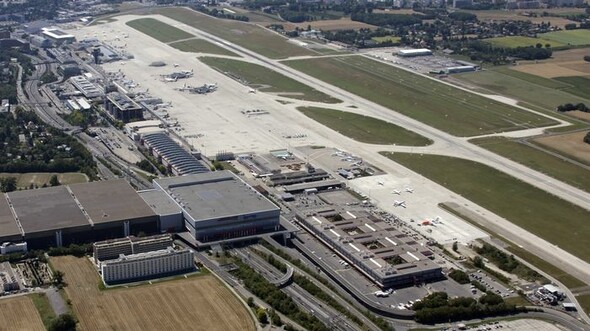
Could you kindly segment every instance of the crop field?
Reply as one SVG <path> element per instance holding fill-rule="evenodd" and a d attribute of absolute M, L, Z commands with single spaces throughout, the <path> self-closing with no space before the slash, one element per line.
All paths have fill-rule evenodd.
<path fill-rule="evenodd" d="M 49 185 L 50 178 L 54 175 L 58 175 L 58 181 L 62 184 L 66 184 L 81 183 L 88 182 L 88 178 L 85 174 L 81 173 L 23 173 L 25 174 L 17 173 L 0 173 L 0 177 L 16 177 L 17 181 L 17 188 L 26 189 L 30 188 L 31 184 L 34 186 L 40 187 L 44 184 Z"/>
<path fill-rule="evenodd" d="M 395 43 L 400 41 L 401 39 L 401 37 L 391 36 L 385 36 L 381 37 L 372 37 L 371 39 L 374 41 L 379 43 L 384 42 L 391 42 Z"/>
<path fill-rule="evenodd" d="M 69 256 L 50 258 L 54 266 L 65 273 L 64 279 L 67 284 L 64 291 L 72 302 L 72 308 L 79 321 L 79 326 L 84 330 L 230 330 L 255 330 L 254 323 L 246 309 L 233 294 L 212 275 L 197 276 L 136 287 L 113 289 L 102 291 L 98 290 L 99 277 L 92 264 L 88 259 Z"/>
<path fill-rule="evenodd" d="M 565 89 L 570 93 L 582 97 L 586 98 L 590 98 L 590 77 L 585 77 L 574 76 L 570 77 L 557 77 L 554 79 L 572 86 Z"/>
<path fill-rule="evenodd" d="M 222 55 L 233 56 L 238 57 L 240 56 L 224 48 L 209 42 L 209 41 L 201 39 L 191 39 L 182 41 L 170 43 L 169 45 L 181 51 L 185 52 L 202 53 Z"/>
<path fill-rule="evenodd" d="M 557 135 L 542 137 L 534 139 L 533 142 L 548 149 L 569 157 L 585 164 L 590 165 L 590 144 L 585 143 L 583 140 L 588 131 L 577 131 L 579 132 L 568 133 Z"/>
<path fill-rule="evenodd" d="M 522 15 L 523 11 L 517 10 L 465 10 L 465 11 L 476 15 L 480 21 L 488 22 L 501 20 L 524 21 L 530 21 L 533 23 L 538 24 L 545 22 L 550 21 L 553 26 L 564 28 L 565 24 L 576 23 L 563 17 L 543 17 L 540 15 L 537 17 L 531 17 Z M 565 8 L 555 8 L 553 9 L 544 9 L 540 11 L 536 11 L 532 9 L 525 10 L 528 12 L 537 12 L 539 15 L 543 11 L 557 14 L 564 13 L 561 9 L 567 9 Z M 577 12 L 582 13 L 584 9 L 571 8 L 567 8 L 569 13 Z"/>
<path fill-rule="evenodd" d="M 521 36 L 508 36 L 491 38 L 487 39 L 483 39 L 482 41 L 489 43 L 496 47 L 512 48 L 521 47 L 534 46 L 538 43 L 542 44 L 544 48 L 546 44 L 550 44 L 552 48 L 553 47 L 562 47 L 567 45 L 554 40 L 546 39 L 541 37 L 541 33 L 538 38 L 529 37 Z"/>
<path fill-rule="evenodd" d="M 544 78 L 518 71 L 512 70 L 508 67 L 503 67 L 472 73 L 466 73 L 453 75 L 454 78 L 485 89 L 490 92 L 510 97 L 542 108 L 546 110 L 553 111 L 561 104 L 570 103 L 581 103 L 590 104 L 590 99 L 580 97 L 569 92 L 572 86 L 558 80 Z"/>
<path fill-rule="evenodd" d="M 253 51 L 269 58 L 285 58 L 290 56 L 313 55 L 318 54 L 288 41 L 288 39 L 276 33 L 253 24 L 231 20 L 218 19 L 186 8 L 160 8 L 153 11 L 153 13 L 157 13 L 204 31 Z"/>
<path fill-rule="evenodd" d="M 191 34 L 153 18 L 142 18 L 126 22 L 127 25 L 164 43 L 195 37 L 195 36 Z"/>
<path fill-rule="evenodd" d="M 559 44 L 575 46 L 590 45 L 590 30 L 584 29 L 578 29 L 574 30 L 568 30 L 556 31 L 537 35 L 541 38 L 550 41 L 554 43 L 559 43 Z"/>
<path fill-rule="evenodd" d="M 513 66 L 511 69 L 547 78 L 550 78 L 566 76 L 590 76 L 590 67 L 583 59 L 584 56 L 589 54 L 590 51 L 586 48 L 580 48 L 554 52 L 550 59 L 539 61 L 519 61 L 519 66 Z"/>
<path fill-rule="evenodd" d="M 31 299 L 27 296 L 21 296 L 12 298 L 0 300 L 0 330 L 3 331 L 5 330 L 42 331 L 46 330 L 39 314 Z"/>
<path fill-rule="evenodd" d="M 533 147 L 505 138 L 482 138 L 471 140 L 470 142 L 538 171 L 546 174 L 566 183 L 584 190 L 590 193 L 590 170 L 586 169 L 557 156 L 542 151 Z"/>
<path fill-rule="evenodd" d="M 308 86 L 260 65 L 242 61 L 222 58 L 202 57 L 200 61 L 221 72 L 245 84 L 262 92 L 266 92 L 275 93 L 280 96 L 296 99 L 332 103 L 337 103 L 341 101 L 331 97 Z"/>
<path fill-rule="evenodd" d="M 344 58 L 327 58 L 289 61 L 283 62 L 296 69 L 348 91 L 436 128 L 458 136 L 470 136 L 551 125 L 556 123 L 548 118 L 527 112 L 485 97 L 480 96 L 392 66 L 359 56 L 352 56 Z"/>
<path fill-rule="evenodd" d="M 367 116 L 337 110 L 313 107 L 299 107 L 297 109 L 307 116 L 320 123 L 350 138 L 361 142 L 373 144 L 388 144 L 412 146 L 425 146 L 431 144 L 432 141 L 418 134 L 391 123 Z"/>
<path fill-rule="evenodd" d="M 355 29 L 368 28 L 372 29 L 376 28 L 376 26 L 361 22 L 353 21 L 347 17 L 345 18 L 336 19 L 328 20 L 317 20 L 309 22 L 295 23 L 286 22 L 282 23 L 286 30 L 293 30 L 296 28 L 306 29 L 310 25 L 312 29 L 317 29 L 329 31 L 334 30 Z"/>
<path fill-rule="evenodd" d="M 498 170 L 477 162 L 457 158 L 435 155 L 423 155 L 400 153 L 381 153 L 394 161 L 430 179 L 454 192 L 463 196 L 477 204 L 586 261 L 590 261 L 590 247 L 586 243 L 586 239 L 590 234 L 590 211 L 570 203 Z"/>

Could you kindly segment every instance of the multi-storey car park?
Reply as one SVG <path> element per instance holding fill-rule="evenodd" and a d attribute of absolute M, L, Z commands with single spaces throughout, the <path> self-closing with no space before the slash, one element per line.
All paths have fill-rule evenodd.
<path fill-rule="evenodd" d="M 418 284 L 443 278 L 441 267 L 428 258 L 433 254 L 431 250 L 421 245 L 408 235 L 397 230 L 382 220 L 362 212 L 346 212 L 337 217 L 328 218 L 320 216 L 308 216 L 298 215 L 299 223 L 326 245 L 340 255 L 354 267 L 382 288 L 387 288 Z"/>

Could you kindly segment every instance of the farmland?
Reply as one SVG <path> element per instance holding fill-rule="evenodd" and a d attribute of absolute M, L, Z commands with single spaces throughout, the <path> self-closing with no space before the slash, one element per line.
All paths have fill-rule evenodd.
<path fill-rule="evenodd" d="M 493 44 L 494 46 L 501 47 L 512 48 L 519 47 L 534 46 L 539 43 L 544 47 L 547 43 L 553 48 L 590 45 L 590 30 L 580 29 L 578 30 L 568 30 L 551 32 L 537 35 L 537 38 L 521 36 L 509 36 L 486 39 L 483 41 Z"/>
<path fill-rule="evenodd" d="M 576 23 L 563 17 L 543 17 L 539 14 L 538 17 L 533 17 L 522 15 L 523 11 L 513 10 L 509 11 L 505 10 L 467 10 L 465 11 L 477 15 L 479 20 L 487 22 L 503 20 L 522 21 L 530 21 L 533 23 L 538 24 L 550 21 L 553 26 L 557 26 L 563 29 L 566 24 Z M 525 12 L 533 12 L 540 14 L 544 11 L 557 15 L 561 14 L 577 12 L 579 13 L 583 13 L 584 9 L 570 8 L 554 8 L 552 9 L 545 9 L 539 10 L 529 9 Z"/>
<path fill-rule="evenodd" d="M 556 123 L 545 117 L 526 112 L 513 107 L 436 81 L 392 66 L 359 56 L 352 56 L 344 58 L 327 58 L 291 61 L 283 62 L 289 66 L 355 94 L 436 128 L 458 136 L 469 136 L 551 125 Z"/>
<path fill-rule="evenodd" d="M 26 189 L 30 188 L 31 185 L 39 187 L 43 186 L 45 184 L 49 185 L 50 179 L 53 175 L 57 175 L 58 181 L 62 184 L 84 183 L 88 181 L 88 177 L 82 173 L 23 173 L 25 174 L 17 173 L 0 173 L 0 177 L 15 177 L 17 180 L 17 188 Z"/>
<path fill-rule="evenodd" d="M 588 131 L 580 131 L 576 132 L 550 136 L 537 138 L 532 141 L 550 150 L 554 150 L 561 154 L 588 165 L 590 165 L 590 144 L 584 143 L 583 140 Z"/>
<path fill-rule="evenodd" d="M 339 18 L 341 19 L 323 20 L 318 20 L 309 22 L 295 23 L 285 22 L 281 24 L 288 30 L 292 30 L 296 28 L 306 29 L 309 25 L 313 29 L 318 29 L 326 31 L 336 30 L 351 29 L 355 29 L 368 28 L 372 29 L 376 28 L 376 26 L 357 21 L 353 21 L 349 18 Z"/>
<path fill-rule="evenodd" d="M 79 326 L 85 330 L 254 330 L 254 324 L 247 311 L 226 287 L 211 275 L 198 276 L 141 286 L 102 291 L 98 290 L 99 276 L 88 259 L 69 256 L 51 258 L 52 264 L 59 270 L 64 271 L 66 285 L 65 292 L 72 303 L 73 310 L 79 320 Z"/>
<path fill-rule="evenodd" d="M 332 103 L 337 103 L 341 101 L 331 97 L 308 86 L 276 72 L 272 70 L 259 65 L 247 62 L 223 58 L 201 57 L 200 61 L 225 74 L 253 88 L 256 88 L 263 92 L 277 93 L 280 96 L 296 99 Z"/>
<path fill-rule="evenodd" d="M 483 138 L 472 140 L 471 142 L 491 151 L 538 171 L 544 173 L 557 179 L 584 190 L 590 192 L 590 171 L 586 169 L 557 156 L 555 156 L 532 147 L 515 141 L 504 138 Z"/>
<path fill-rule="evenodd" d="M 152 11 L 214 35 L 270 58 L 285 58 L 290 56 L 307 55 L 314 55 L 315 53 L 305 48 L 296 45 L 288 41 L 288 39 L 280 35 L 253 24 L 229 20 L 217 19 L 189 9 L 183 8 L 162 8 Z"/>
<path fill-rule="evenodd" d="M 46 330 L 40 316 L 31 299 L 27 296 L 20 296 L 12 298 L 0 300 L 0 326 L 0 330 L 22 330 L 33 331 L 37 330 L 42 331 Z"/>
<path fill-rule="evenodd" d="M 193 37 L 195 36 L 177 28 L 152 18 L 142 18 L 125 23 L 129 26 L 160 41 L 165 43 Z"/>
<path fill-rule="evenodd" d="M 401 153 L 384 153 L 387 157 L 464 197 L 536 235 L 585 260 L 590 262 L 590 249 L 585 240 L 590 234 L 590 223 L 585 221 L 590 219 L 590 211 L 570 203 L 498 170 L 477 162 L 457 158 L 434 155 L 421 155 Z M 575 231 L 562 231 L 562 229 L 575 229 Z"/>
<path fill-rule="evenodd" d="M 550 44 L 551 47 L 562 47 L 567 45 L 553 40 L 545 39 L 541 37 L 535 38 L 531 37 L 519 36 L 504 36 L 488 39 L 483 39 L 483 41 L 491 44 L 496 47 L 512 48 L 521 47 L 534 46 L 539 43 L 543 45 L 543 48 L 546 44 Z"/>
<path fill-rule="evenodd" d="M 518 71 L 519 71 L 546 78 L 550 78 L 566 76 L 590 76 L 590 68 L 582 58 L 589 53 L 589 49 L 573 49 L 562 51 L 554 52 L 550 59 L 539 61 L 519 61 L 519 65 L 511 68 Z"/>
<path fill-rule="evenodd" d="M 307 116 L 324 125 L 350 138 L 361 142 L 373 144 L 389 144 L 413 146 L 423 146 L 431 144 L 432 141 L 417 134 L 394 124 L 370 117 L 347 112 L 330 109 L 311 107 L 300 107 L 297 109 Z"/>
<path fill-rule="evenodd" d="M 190 39 L 182 41 L 170 43 L 169 45 L 181 51 L 185 52 L 202 53 L 222 55 L 239 57 L 238 55 L 222 47 L 216 45 L 205 40 L 201 39 Z"/>

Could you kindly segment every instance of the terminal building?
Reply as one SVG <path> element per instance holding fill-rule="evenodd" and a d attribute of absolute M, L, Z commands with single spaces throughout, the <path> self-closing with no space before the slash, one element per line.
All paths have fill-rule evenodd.
<path fill-rule="evenodd" d="M 442 268 L 429 258 L 433 253 L 425 247 L 419 244 L 409 236 L 393 228 L 385 222 L 368 214 L 364 215 L 360 211 L 358 216 L 348 211 L 340 220 L 318 216 L 297 216 L 298 222 L 318 239 L 341 256 L 360 272 L 383 289 L 413 285 L 443 279 Z"/>
<path fill-rule="evenodd" d="M 201 156 L 199 152 L 190 153 L 180 146 L 180 145 L 170 138 L 168 134 L 161 132 L 155 132 L 153 133 L 147 133 L 142 136 L 141 142 L 156 159 L 166 167 L 168 172 L 177 175 L 181 175 L 203 173 L 210 172 L 209 168 L 196 158 Z"/>
<path fill-rule="evenodd" d="M 125 95 L 121 93 L 117 92 L 113 92 L 108 94 L 104 101 L 104 106 L 108 113 L 112 115 L 116 119 L 122 121 L 126 123 L 132 120 L 139 119 L 143 119 L 143 108 L 138 104 L 134 101 Z"/>
<path fill-rule="evenodd" d="M 263 234 L 280 230 L 279 220 L 280 209 L 265 197 L 230 171 L 219 171 L 185 176 L 157 179 L 153 181 L 154 187 L 166 194 L 166 200 L 161 202 L 166 204 L 168 199 L 174 201 L 181 209 L 185 227 L 197 244 L 215 241 L 220 241 Z"/>
<path fill-rule="evenodd" d="M 78 90 L 87 98 L 91 99 L 99 97 L 103 95 L 102 91 L 94 84 L 89 81 L 85 76 L 75 76 L 70 78 L 70 81 L 74 87 Z"/>
<path fill-rule="evenodd" d="M 171 247 L 165 249 L 129 255 L 120 255 L 117 259 L 105 260 L 100 263 L 101 276 L 105 284 L 118 284 L 170 276 L 195 270 L 194 257 L 193 251 L 187 249 L 175 250 Z"/>

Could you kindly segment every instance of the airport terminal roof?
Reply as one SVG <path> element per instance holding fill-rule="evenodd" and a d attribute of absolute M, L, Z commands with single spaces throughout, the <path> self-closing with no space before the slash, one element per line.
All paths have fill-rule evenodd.
<path fill-rule="evenodd" d="M 2 194 L 0 205 L 0 232 L 4 235 L 20 235 L 21 232 L 13 216 L 7 201 L 4 194 Z"/>
<path fill-rule="evenodd" d="M 115 179 L 117 180 L 102 181 L 69 185 L 72 192 L 95 224 L 99 223 L 155 216 L 153 211 L 129 184 L 123 179 Z"/>
<path fill-rule="evenodd" d="M 65 186 L 57 186 L 48 188 L 18 191 L 8 193 L 11 202 L 25 233 L 33 232 L 46 231 L 71 227 L 91 225 Z"/>
<path fill-rule="evenodd" d="M 181 205 L 190 216 L 196 221 L 228 217 L 239 215 L 270 211 L 278 211 L 279 208 L 235 175 L 229 171 L 212 172 L 153 180 L 159 186 Z"/>
<path fill-rule="evenodd" d="M 155 149 L 158 154 L 169 163 L 181 174 L 191 174 L 209 172 L 209 169 L 193 156 L 175 142 L 165 133 L 154 133 L 152 134 L 146 134 L 143 136 L 144 142 L 154 149 Z"/>
<path fill-rule="evenodd" d="M 182 212 L 182 210 L 179 205 L 168 197 L 165 192 L 155 189 L 138 192 L 139 196 L 150 206 L 155 213 L 162 216 L 174 214 L 178 214 Z"/>

